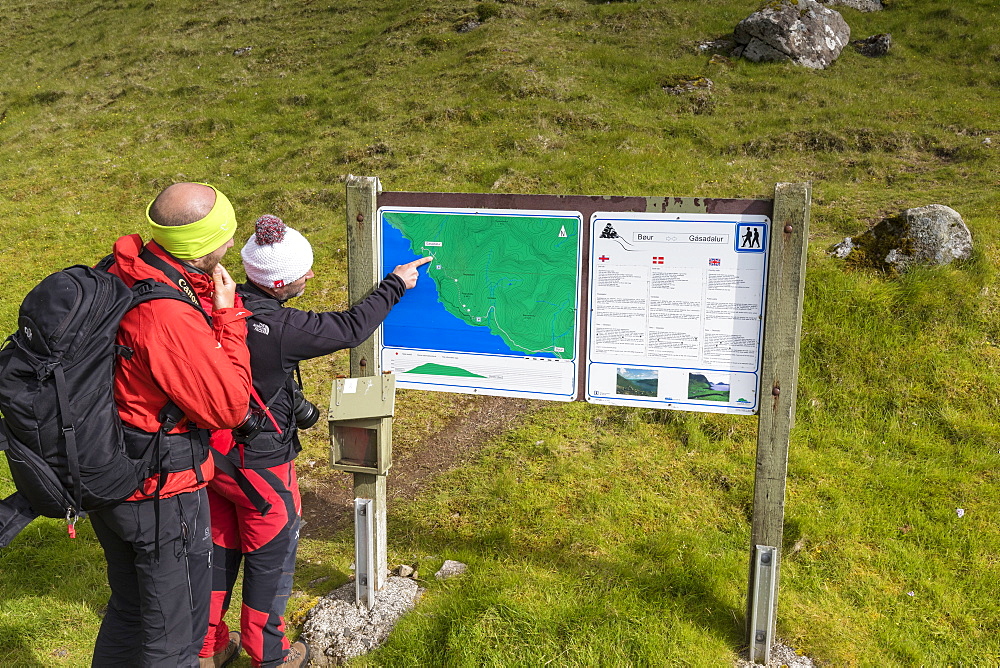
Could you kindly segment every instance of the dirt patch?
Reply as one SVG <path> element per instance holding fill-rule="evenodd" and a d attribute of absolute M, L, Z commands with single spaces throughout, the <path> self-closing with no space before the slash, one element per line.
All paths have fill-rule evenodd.
<path fill-rule="evenodd" d="M 494 436 L 506 432 L 544 405 L 542 401 L 502 397 L 476 396 L 470 398 L 471 410 L 452 420 L 446 426 L 419 443 L 406 448 L 393 450 L 393 465 L 387 477 L 387 503 L 391 506 L 394 501 L 412 499 L 437 475 L 454 469 L 473 458 L 484 443 Z M 350 524 L 353 504 L 353 476 L 346 473 L 315 474 L 303 469 L 303 464 L 299 463 L 302 477 L 309 477 L 309 483 L 302 488 L 303 536 L 314 539 L 327 539 Z"/>

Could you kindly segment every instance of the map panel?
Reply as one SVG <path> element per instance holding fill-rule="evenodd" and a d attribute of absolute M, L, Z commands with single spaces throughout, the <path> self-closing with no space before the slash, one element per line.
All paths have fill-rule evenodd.
<path fill-rule="evenodd" d="M 578 311 L 581 213 L 568 211 L 489 210 L 383 207 L 378 213 L 383 274 L 418 257 L 432 256 L 425 274 L 392 311 L 383 326 L 382 366 L 396 373 L 399 387 L 568 400 L 574 399 L 577 391 Z"/>

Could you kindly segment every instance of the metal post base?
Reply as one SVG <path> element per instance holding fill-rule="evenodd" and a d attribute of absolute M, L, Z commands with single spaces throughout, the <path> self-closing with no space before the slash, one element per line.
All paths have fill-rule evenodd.
<path fill-rule="evenodd" d="M 757 544 L 754 559 L 753 598 L 751 607 L 749 659 L 752 663 L 758 663 L 757 657 L 761 657 L 760 664 L 768 665 L 770 657 L 770 652 L 774 639 L 774 615 L 777 560 L 777 548 Z"/>
<path fill-rule="evenodd" d="M 356 604 L 371 610 L 375 600 L 374 547 L 372 500 L 356 498 L 354 514 L 355 524 L 355 574 Z"/>

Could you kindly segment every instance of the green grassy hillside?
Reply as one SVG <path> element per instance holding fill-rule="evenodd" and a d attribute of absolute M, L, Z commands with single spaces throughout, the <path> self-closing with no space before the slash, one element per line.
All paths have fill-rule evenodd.
<path fill-rule="evenodd" d="M 728 34 L 758 0 L 513 0 L 502 2 L 275 0 L 5 0 L 0 15 L 0 332 L 13 329 L 21 296 L 40 278 L 65 265 L 96 262 L 118 235 L 142 231 L 142 209 L 158 190 L 176 180 L 209 181 L 228 194 L 236 207 L 243 241 L 257 215 L 274 212 L 314 241 L 317 276 L 299 307 L 340 308 L 347 302 L 343 180 L 348 173 L 379 176 L 387 190 L 770 198 L 776 182 L 812 181 L 813 201 L 797 423 L 792 435 L 778 633 L 788 643 L 827 665 L 992 665 L 1000 663 L 998 436 L 1000 346 L 997 241 L 1000 194 L 1000 34 L 994 1 L 885 0 L 886 11 L 868 14 L 842 9 L 855 39 L 889 31 L 895 44 L 888 58 L 866 59 L 849 48 L 828 71 L 740 61 L 715 65 L 696 45 Z M 728 665 L 741 647 L 756 433 L 752 418 L 571 405 L 550 405 L 498 439 L 459 472 L 439 479 L 412 503 L 390 508 L 390 561 L 419 563 L 425 578 L 447 557 L 471 564 L 465 580 L 430 586 L 419 608 L 364 665 Z M 58 521 L 37 521 L 0 556 L 0 666 L 87 666 L 107 594 L 100 549 L 88 525 L 70 542 Z M 846 267 L 824 253 L 829 245 L 905 208 L 932 203 L 961 212 L 978 247 L 969 263 L 892 278 Z M 313 599 L 348 578 L 352 536 L 304 540 L 290 619 L 297 625 Z M 462 407 L 461 400 L 404 393 L 397 435 L 413 443 Z M 330 374 L 347 369 L 340 353 L 307 368 L 308 393 L 322 406 Z M 306 486 L 331 473 L 321 433 L 307 444 Z M 715 84 L 710 94 L 668 94 L 662 87 L 680 76 L 706 76 Z M 0 463 L 0 494 L 13 490 Z"/>

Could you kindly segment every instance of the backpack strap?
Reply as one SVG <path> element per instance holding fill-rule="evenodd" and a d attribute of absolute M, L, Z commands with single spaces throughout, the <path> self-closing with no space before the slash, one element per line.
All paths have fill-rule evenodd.
<path fill-rule="evenodd" d="M 135 307 L 145 302 L 157 299 L 174 299 L 190 305 L 199 311 L 211 328 L 212 319 L 199 304 L 191 301 L 185 294 L 167 284 L 151 279 L 144 279 L 135 283 L 132 288 L 134 296 L 130 309 Z"/>
<path fill-rule="evenodd" d="M 184 294 L 187 298 L 203 312 L 200 302 L 193 288 L 184 277 L 181 272 L 164 260 L 153 253 L 149 249 L 144 247 L 139 254 L 140 258 L 149 265 L 163 272 Z"/>
<path fill-rule="evenodd" d="M 171 399 L 161 410 L 158 415 L 158 419 L 161 423 L 151 443 L 153 460 L 159 469 L 161 458 L 161 445 L 164 435 L 171 431 L 184 417 L 184 413 Z M 160 526 L 160 496 L 162 488 L 166 482 L 168 474 L 166 470 L 158 470 L 157 481 L 154 491 L 154 524 L 155 528 L 154 551 L 155 562 L 159 562 L 160 554 L 159 530 Z M 194 460 L 192 444 L 192 459 L 199 483 L 203 481 L 199 464 Z M 146 452 L 142 454 L 144 460 Z"/>
<path fill-rule="evenodd" d="M 55 381 L 56 392 L 62 425 L 61 429 L 66 442 L 67 465 L 69 480 L 68 488 L 72 489 L 74 508 L 82 508 L 82 484 L 80 474 L 79 459 L 73 415 L 67 395 L 64 371 L 60 363 L 56 363 L 52 369 Z M 75 510 L 67 509 L 67 520 L 75 524 Z"/>
<path fill-rule="evenodd" d="M 100 260 L 94 267 L 96 269 L 107 272 L 110 268 L 115 262 L 115 258 L 114 254 L 109 254 Z"/>
<path fill-rule="evenodd" d="M 271 503 L 267 502 L 246 476 L 242 469 L 238 467 L 227 457 L 213 448 L 211 452 L 214 459 L 215 465 L 218 469 L 232 478 L 236 482 L 240 489 L 258 512 L 265 517 L 272 507 Z"/>
<path fill-rule="evenodd" d="M 31 507 L 27 499 L 19 491 L 0 501 L 0 548 L 6 547 L 16 535 L 38 515 Z"/>

